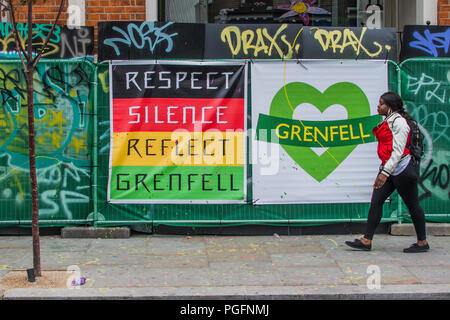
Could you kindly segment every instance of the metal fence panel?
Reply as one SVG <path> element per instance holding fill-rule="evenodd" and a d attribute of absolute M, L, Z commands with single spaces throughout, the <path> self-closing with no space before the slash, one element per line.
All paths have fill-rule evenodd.
<path fill-rule="evenodd" d="M 244 204 L 137 204 L 129 205 L 107 203 L 107 191 L 110 135 L 109 130 L 110 116 L 108 88 L 99 86 L 98 98 L 99 150 L 99 205 L 99 219 L 95 225 L 107 225 L 145 223 L 162 224 L 171 224 L 195 226 L 202 225 L 259 224 L 312 225 L 316 224 L 346 222 L 365 222 L 370 203 L 335 204 L 263 205 L 253 205 L 251 200 Z M 397 88 L 397 64 L 389 62 L 389 74 L 390 78 L 389 87 Z M 397 217 L 392 215 L 390 204 L 386 202 L 383 221 L 397 221 Z M 251 179 L 251 164 L 248 164 L 247 172 L 248 184 L 248 197 L 252 200 Z M 99 76 L 107 80 L 107 65 L 99 65 Z M 248 115 L 251 111 L 251 99 L 248 99 Z M 246 127 L 251 128 L 250 116 Z"/>
<path fill-rule="evenodd" d="M 94 99 L 92 94 L 95 87 L 95 66 L 88 61 L 78 60 L 42 60 L 37 66 L 34 81 L 36 162 L 39 197 L 39 212 L 41 225 L 63 225 L 83 223 L 91 219 L 88 215 L 92 212 L 91 193 L 91 152 L 93 123 L 92 119 Z M 0 61 L 1 110 L 0 114 L 0 224 L 31 225 L 31 200 L 28 153 L 28 130 L 27 99 L 25 77 L 21 62 L 17 60 Z"/>
<path fill-rule="evenodd" d="M 253 205 L 251 199 L 245 204 L 112 204 L 107 202 L 107 193 L 110 133 L 110 110 L 108 65 L 75 60 L 41 60 L 35 78 L 36 143 L 40 217 L 40 225 L 45 226 L 91 224 L 95 225 L 168 224 L 192 226 L 209 225 L 266 224 L 275 225 L 315 225 L 342 222 L 366 222 L 369 203 L 288 205 Z M 389 89 L 400 93 L 405 100 L 410 114 L 417 119 L 425 130 L 427 155 L 421 165 L 419 185 L 421 202 L 428 221 L 450 222 L 449 203 L 449 108 L 449 81 L 450 59 L 412 59 L 404 62 L 399 66 L 389 60 Z M 20 61 L 0 61 L 0 83 L 2 91 L 2 107 L 0 111 L 0 226 L 20 225 L 29 226 L 31 222 L 31 207 L 27 144 L 28 134 L 26 92 L 24 77 Z M 395 192 L 384 208 L 383 221 L 410 221 L 406 208 Z M 247 167 L 248 195 L 252 200 L 251 167 Z M 251 99 L 248 103 L 248 113 L 251 114 Z"/>
<path fill-rule="evenodd" d="M 424 210 L 427 221 L 440 222 L 450 222 L 450 216 L 450 171 L 449 167 L 450 151 L 450 58 L 415 58 L 403 62 L 400 66 L 400 94 L 405 101 L 409 114 L 418 121 L 425 136 L 425 154 L 420 166 L 419 187 L 419 196 L 420 204 Z M 397 201 L 398 210 L 404 221 L 411 222 L 406 205 L 401 201 Z"/>

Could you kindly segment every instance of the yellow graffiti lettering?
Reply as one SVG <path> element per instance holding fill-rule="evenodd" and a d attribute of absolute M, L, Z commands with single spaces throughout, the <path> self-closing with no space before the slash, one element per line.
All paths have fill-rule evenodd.
<path fill-rule="evenodd" d="M 317 29 L 317 30 L 314 35 L 314 38 L 318 41 L 321 46 L 323 50 L 323 51 L 327 51 L 329 47 L 330 38 L 328 36 L 329 32 L 327 30 L 323 29 Z M 325 40 L 327 42 L 324 42 L 324 38 Z"/>
<path fill-rule="evenodd" d="M 333 49 L 333 53 L 335 53 L 337 48 L 341 47 L 341 54 L 343 50 L 343 47 L 339 45 L 339 41 L 340 41 L 342 37 L 342 33 L 338 30 L 334 30 L 330 32 L 330 36 L 331 46 Z"/>
<path fill-rule="evenodd" d="M 57 148 L 59 148 L 61 147 L 60 142 L 62 135 L 61 135 L 56 132 L 52 132 L 51 134 L 47 132 L 46 132 L 43 134 L 51 139 L 51 144 Z"/>
<path fill-rule="evenodd" d="M 378 42 L 374 41 L 373 43 L 378 49 L 377 51 L 371 52 L 363 45 L 363 41 L 367 28 L 363 27 L 361 33 L 359 37 L 351 30 L 347 28 L 343 30 L 333 30 L 329 31 L 324 29 L 317 28 L 317 30 L 314 35 L 314 37 L 319 43 L 324 52 L 331 48 L 334 53 L 343 53 L 346 48 L 351 47 L 358 56 L 362 50 L 369 56 L 372 57 L 376 57 L 382 52 L 383 48 Z"/>
<path fill-rule="evenodd" d="M 286 35 L 282 35 L 281 38 L 282 42 L 285 43 L 288 49 L 288 53 L 285 55 L 278 44 L 277 44 L 276 40 L 282 31 L 283 31 L 287 28 L 287 24 L 283 24 L 278 29 L 274 36 L 275 37 L 271 37 L 268 32 L 266 27 L 263 30 L 263 35 L 269 40 L 271 44 L 270 46 L 268 55 L 271 56 L 273 47 L 275 47 L 276 50 L 279 56 L 283 58 L 291 58 L 292 56 L 292 46 L 290 42 L 286 39 Z"/>
<path fill-rule="evenodd" d="M 61 109 L 57 114 L 55 111 L 51 110 L 50 111 L 52 114 L 52 118 L 49 122 L 48 125 L 51 126 L 57 125 L 59 130 L 59 133 L 62 133 L 63 131 L 62 127 L 64 123 L 68 122 L 67 121 L 63 116 L 63 112 Z"/>
<path fill-rule="evenodd" d="M 231 27 L 224 28 L 224 29 L 221 34 L 221 38 L 222 42 L 227 42 L 232 54 L 232 55 L 236 55 L 240 52 L 241 46 L 241 34 L 239 28 L 236 26 L 229 26 Z M 236 47 L 233 46 L 232 35 L 233 32 L 236 36 Z"/>
<path fill-rule="evenodd" d="M 78 139 L 74 136 L 73 136 L 70 145 L 69 143 L 69 147 L 71 146 L 76 150 L 74 151 L 78 154 L 81 148 L 82 149 L 87 150 L 87 147 L 83 139 Z"/>
<path fill-rule="evenodd" d="M 104 72 L 99 74 L 98 76 L 100 80 L 102 87 L 104 93 L 105 91 L 105 93 L 109 91 L 108 80 L 108 70 L 107 70 Z"/>
<path fill-rule="evenodd" d="M 263 50 L 266 55 L 268 53 L 268 49 L 264 42 L 264 38 L 262 32 L 260 28 L 259 27 L 256 31 L 257 36 L 257 40 L 255 48 L 255 56 L 258 56 L 259 51 Z"/>
<path fill-rule="evenodd" d="M 284 42 L 288 48 L 288 52 L 285 56 L 282 52 L 281 50 L 277 45 L 277 50 L 279 54 L 282 58 L 288 59 L 292 58 L 293 54 L 293 48 L 292 46 L 286 38 L 286 35 L 282 35 L 281 38 L 282 42 Z M 295 47 L 295 50 L 297 53 L 300 47 L 300 46 L 298 43 Z"/>
<path fill-rule="evenodd" d="M 5 39 L 0 39 L 0 42 L 2 45 L 1 51 L 4 52 L 4 51 L 8 51 L 8 47 L 9 43 L 15 43 L 15 40 L 13 36 L 11 34 L 10 36 L 3 38 Z M 24 42 L 20 37 L 19 40 L 22 44 L 23 46 Z"/>
<path fill-rule="evenodd" d="M 50 47 L 51 48 L 52 46 L 52 49 L 50 49 L 42 54 L 43 58 L 45 56 L 51 55 L 59 51 L 59 48 L 57 44 L 52 43 L 48 42 L 50 43 L 47 43 L 47 47 L 46 48 Z M 42 41 L 42 43 L 36 45 L 40 45 L 42 47 L 44 45 L 44 41 Z"/>
<path fill-rule="evenodd" d="M 254 34 L 252 30 L 244 30 L 246 31 L 242 32 L 242 45 L 244 54 L 248 55 L 248 49 L 253 49 L 256 47 L 250 44 L 252 43 L 254 36 Z"/>
<path fill-rule="evenodd" d="M 32 44 L 33 48 L 37 48 L 42 49 L 43 45 L 44 45 L 46 36 L 39 30 L 33 30 L 32 35 L 33 33 L 33 42 Z M 12 33 L 0 40 L 1 47 L 0 48 L 0 52 L 4 52 L 8 51 L 8 45 L 13 42 L 15 48 L 15 40 Z M 42 53 L 43 58 L 45 56 L 51 55 L 59 51 L 59 45 L 51 42 L 47 43 L 46 51 Z M 26 38 L 23 38 L 19 33 L 19 42 L 22 48 L 26 48 Z M 39 39 L 37 43 L 36 39 Z"/>
<path fill-rule="evenodd" d="M 273 37 L 268 32 L 267 28 L 257 28 L 256 30 L 248 29 L 242 31 L 236 26 L 230 26 L 223 29 L 221 33 L 221 41 L 227 43 L 232 55 L 238 55 L 241 51 L 246 55 L 252 55 L 256 58 L 263 51 L 266 55 L 271 56 L 276 52 L 281 58 L 291 58 L 293 53 L 293 45 L 286 39 L 286 35 L 280 35 L 287 28 L 287 24 L 282 24 L 277 30 Z M 287 46 L 287 54 L 284 54 L 280 44 Z M 298 51 L 300 46 L 298 44 L 295 49 Z"/>

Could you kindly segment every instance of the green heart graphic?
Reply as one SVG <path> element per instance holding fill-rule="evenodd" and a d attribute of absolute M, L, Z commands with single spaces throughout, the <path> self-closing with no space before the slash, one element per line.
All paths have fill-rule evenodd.
<path fill-rule="evenodd" d="M 279 117 L 292 119 L 295 108 L 302 103 L 310 103 L 319 109 L 322 113 L 330 106 L 336 104 L 342 105 L 348 111 L 348 119 L 370 116 L 370 105 L 368 100 L 361 88 L 354 84 L 349 82 L 336 83 L 328 88 L 322 93 L 314 87 L 305 83 L 297 82 L 293 82 L 288 84 L 280 89 L 274 97 L 271 103 L 270 110 L 270 116 Z M 330 147 L 319 157 L 311 148 L 305 147 L 282 145 L 284 149 L 294 161 L 306 171 L 310 175 L 319 182 L 323 180 L 339 166 L 358 145 Z M 302 119 L 295 118 L 297 121 Z"/>

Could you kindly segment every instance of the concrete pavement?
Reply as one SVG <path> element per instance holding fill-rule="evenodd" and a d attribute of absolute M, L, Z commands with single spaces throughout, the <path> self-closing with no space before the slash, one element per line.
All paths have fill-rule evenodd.
<path fill-rule="evenodd" d="M 361 235 L 261 236 L 185 236 L 134 234 L 129 239 L 63 239 L 59 236 L 41 236 L 41 261 L 43 270 L 66 270 L 69 265 L 77 265 L 88 281 L 79 290 L 61 289 L 11 289 L 0 294 L 4 300 L 21 299 L 450 299 L 450 237 L 429 236 L 430 252 L 418 254 L 406 254 L 401 251 L 416 241 L 414 236 L 375 235 L 372 252 L 355 251 L 345 245 L 344 240 L 353 240 Z M 0 236 L 0 279 L 11 270 L 32 268 L 32 238 L 28 236 Z M 380 285 L 377 289 L 377 278 Z"/>

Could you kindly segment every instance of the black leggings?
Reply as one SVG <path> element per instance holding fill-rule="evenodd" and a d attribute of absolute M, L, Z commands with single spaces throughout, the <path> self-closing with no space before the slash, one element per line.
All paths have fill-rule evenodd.
<path fill-rule="evenodd" d="M 387 198 L 391 195 L 394 190 L 396 189 L 408 208 L 410 214 L 414 225 L 418 240 L 421 241 L 426 239 L 425 225 L 425 218 L 423 210 L 419 205 L 418 190 L 418 166 L 412 158 L 403 172 L 396 176 L 390 176 L 385 183 L 380 189 L 374 189 L 372 194 L 371 205 L 369 210 L 365 238 L 372 240 L 376 228 L 380 222 L 382 217 L 382 207 Z"/>

